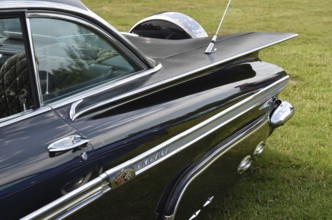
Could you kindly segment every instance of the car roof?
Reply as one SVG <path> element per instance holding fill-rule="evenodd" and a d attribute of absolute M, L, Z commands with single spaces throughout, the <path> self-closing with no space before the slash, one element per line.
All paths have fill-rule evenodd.
<path fill-rule="evenodd" d="M 88 10 L 86 6 L 79 0 L 1 0 L 0 9 L 22 8 L 39 8 L 37 7 L 46 8 L 53 8 L 62 5 L 62 7 L 64 7 L 68 6 L 71 8 L 75 8 L 79 9 Z"/>
<path fill-rule="evenodd" d="M 65 4 L 69 5 L 83 9 L 86 9 L 85 5 L 79 0 L 28 0 L 31 1 L 36 1 L 51 2 Z"/>

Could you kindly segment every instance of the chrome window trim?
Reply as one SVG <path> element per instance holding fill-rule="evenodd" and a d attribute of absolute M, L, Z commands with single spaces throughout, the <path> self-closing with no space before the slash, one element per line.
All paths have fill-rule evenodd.
<path fill-rule="evenodd" d="M 99 27 L 88 22 L 89 21 L 79 19 L 73 16 L 55 12 L 33 11 L 26 13 L 27 20 L 34 18 L 44 18 L 57 19 L 69 21 L 87 27 L 106 39 L 108 41 L 112 43 L 112 46 L 118 47 L 121 52 L 123 52 L 126 57 L 138 67 L 141 69 L 136 72 L 130 74 L 121 79 L 117 79 L 106 82 L 94 88 L 88 89 L 88 91 L 93 90 L 95 92 L 79 92 L 76 94 L 70 96 L 70 97 L 49 103 L 48 105 L 54 108 L 60 107 L 69 103 L 97 93 L 102 92 L 111 88 L 130 82 L 139 78 L 147 76 L 161 69 L 161 65 L 159 62 L 155 67 L 151 69 L 147 69 L 148 67 L 134 54 L 129 50 L 120 42 L 108 33 Z M 45 105 L 42 97 L 40 84 L 41 83 L 37 82 L 40 101 L 40 105 Z M 33 50 L 33 56 L 34 54 L 34 50 L 33 46 L 32 33 L 29 25 L 29 41 Z M 34 60 L 35 71 L 36 79 L 39 79 L 37 67 Z M 110 88 L 108 84 L 113 84 Z M 30 24 L 29 20 L 27 24 L 31 25 Z M 85 95 L 80 94 L 84 93 Z M 104 87 L 106 88 L 99 88 Z"/>
<path fill-rule="evenodd" d="M 53 218 L 61 216 L 67 216 L 83 207 L 89 202 L 89 203 L 102 196 L 107 191 L 112 190 L 111 183 L 118 174 L 125 170 L 133 170 L 137 176 L 157 165 L 175 154 L 187 148 L 192 144 L 197 142 L 208 135 L 254 108 L 262 104 L 280 92 L 287 84 L 289 80 L 289 76 L 286 76 L 232 106 L 211 117 L 191 128 L 179 134 L 141 154 L 117 166 L 106 171 L 96 178 L 81 187 L 54 201 L 25 217 L 22 219 L 29 219 L 41 217 L 46 218 Z M 146 164 L 142 169 L 137 166 L 140 164 Z"/>
<path fill-rule="evenodd" d="M 112 81 L 106 82 L 105 83 L 100 85 L 93 88 L 88 89 L 84 92 L 80 92 L 76 94 L 58 101 L 49 104 L 47 105 L 53 108 L 58 108 L 63 106 L 80 100 L 93 95 L 103 92 L 136 80 L 150 75 L 158 71 L 163 67 L 160 63 L 155 67 L 153 68 L 140 73 L 135 73 L 132 75 L 125 78 Z M 71 114 L 73 115 L 77 115 L 77 113 L 75 114 Z M 72 111 L 76 112 L 74 109 Z M 76 104 L 75 109 L 77 106 Z M 95 108 L 96 106 L 92 107 Z"/>
<path fill-rule="evenodd" d="M 146 67 L 143 62 L 139 59 L 119 41 L 104 30 L 96 25 L 91 24 L 87 19 L 81 18 L 81 19 L 74 15 L 70 15 L 65 13 L 42 11 L 31 11 L 27 12 L 27 18 L 44 18 L 59 19 L 68 21 L 73 22 L 77 24 L 80 24 L 90 29 L 95 31 L 109 41 L 112 42 L 112 47 L 113 45 L 119 48 L 131 61 L 135 62 L 137 66 L 142 68 L 143 71 Z"/>
<path fill-rule="evenodd" d="M 92 106 L 88 108 L 82 110 L 78 112 L 76 112 L 75 108 L 79 105 L 72 105 L 71 108 L 71 112 L 74 112 L 74 114 L 70 114 L 70 119 L 73 121 L 77 118 L 85 113 L 90 111 L 118 100 L 137 94 L 148 89 L 150 87 L 145 87 L 147 88 L 135 90 L 132 92 L 125 93 L 124 95 L 117 96 L 114 98 L 109 99 Z M 162 65 L 159 63 L 156 67 L 152 69 L 142 73 L 142 75 L 138 74 L 137 74 L 114 83 L 109 87 L 102 90 L 102 89 L 99 90 L 94 88 L 93 90 L 93 94 L 91 94 L 91 95 L 99 93 L 109 89 L 111 89 L 138 79 L 152 74 L 158 71 L 162 68 Z M 86 95 L 88 93 L 87 92 L 84 92 L 86 97 L 90 95 Z M 52 107 L 59 107 L 61 106 L 56 105 Z M 82 99 L 85 97 L 79 97 Z"/>
<path fill-rule="evenodd" d="M 11 124 L 13 124 L 26 119 L 39 115 L 52 110 L 50 107 L 44 106 L 46 107 L 41 107 L 40 109 L 36 110 L 29 110 L 15 114 L 11 116 L 10 116 L 0 119 L 0 128 L 7 126 Z"/>
<path fill-rule="evenodd" d="M 16 114 L 12 115 L 2 118 L 0 118 L 0 128 L 4 127 L 32 117 L 39 115 L 52 110 L 50 107 L 43 107 L 36 110 L 32 109 L 28 109 L 28 110 L 20 112 Z M 19 11 L 25 13 L 25 17 L 22 18 L 25 19 L 26 25 L 26 27 L 22 26 L 22 22 L 21 25 L 21 29 L 26 28 L 26 31 L 27 29 L 28 44 L 30 45 L 26 45 L 25 52 L 28 48 L 30 51 L 32 59 L 32 67 L 34 72 L 32 73 L 37 77 L 38 77 L 38 73 L 36 76 L 36 69 L 34 51 L 32 47 L 31 34 L 30 26 L 29 21 L 26 16 L 26 10 Z M 39 98 L 38 102 L 40 103 L 40 97 L 37 98 Z M 38 80 L 37 83 L 38 85 Z"/>
<path fill-rule="evenodd" d="M 134 52 L 135 56 L 140 58 L 140 60 L 147 64 L 148 58 L 139 51 L 137 51 L 131 42 L 124 37 L 110 24 L 89 9 L 82 3 L 85 7 L 83 10 L 83 8 L 72 5 L 65 4 L 64 2 L 60 3 L 53 2 L 49 1 L 29 1 L 25 0 L 12 2 L 5 0 L 5 2 L 1 1 L 0 10 L 22 10 L 26 11 L 27 10 L 32 12 L 35 11 L 53 12 L 56 13 L 69 14 L 79 16 L 84 19 L 96 22 L 100 25 L 105 27 L 105 30 L 108 30 L 113 33 L 119 38 L 122 43 L 127 44 L 131 51 L 136 51 Z M 153 66 L 147 65 L 151 68 Z"/>
<path fill-rule="evenodd" d="M 105 83 L 95 87 L 87 90 L 83 92 L 80 92 L 76 94 L 58 101 L 49 104 L 47 105 L 53 108 L 58 108 L 71 103 L 85 98 L 89 96 L 95 95 L 102 92 L 106 91 L 125 84 L 150 75 L 158 71 L 162 68 L 162 64 L 158 64 L 157 66 L 152 69 L 139 73 L 137 73 L 133 75 L 123 79 L 114 80 L 114 81 L 105 82 Z"/>
<path fill-rule="evenodd" d="M 28 44 L 28 46 L 30 50 L 32 61 L 32 68 L 34 72 L 35 80 L 37 82 L 35 82 L 37 86 L 38 98 L 39 105 L 43 104 L 42 103 L 42 94 L 41 89 L 40 80 L 38 72 L 38 68 L 36 64 L 36 60 L 35 51 L 33 45 L 32 34 L 31 30 L 30 21 L 27 17 L 27 13 L 25 18 L 27 27 L 28 39 L 29 46 Z"/>

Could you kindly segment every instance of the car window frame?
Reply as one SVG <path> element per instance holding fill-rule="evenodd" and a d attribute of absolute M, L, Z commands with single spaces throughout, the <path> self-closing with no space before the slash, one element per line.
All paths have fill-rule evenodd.
<path fill-rule="evenodd" d="M 33 58 L 33 54 L 30 42 L 30 34 L 28 28 L 26 16 L 26 10 L 22 9 L 17 10 L 13 10 L 1 10 L 0 18 L 18 18 L 20 22 L 23 37 L 24 49 L 27 58 L 28 68 L 28 73 L 31 85 L 31 91 L 33 103 L 33 108 L 11 115 L 6 117 L 0 118 L 0 128 L 17 122 L 49 111 L 52 109 L 47 107 L 40 108 L 40 102 L 38 97 L 38 93 L 36 90 L 37 86 L 36 84 L 34 64 Z"/>
<path fill-rule="evenodd" d="M 76 102 L 90 96 L 98 94 L 127 83 L 132 82 L 140 78 L 145 77 L 154 73 L 161 69 L 161 65 L 152 60 L 151 59 L 151 63 L 156 63 L 153 67 L 146 65 L 144 61 L 140 59 L 140 57 L 133 53 L 124 43 L 120 41 L 108 31 L 112 31 L 113 30 L 108 30 L 101 26 L 97 25 L 98 21 L 92 21 L 88 20 L 81 16 L 78 16 L 74 14 L 70 14 L 63 12 L 52 11 L 38 10 L 31 10 L 26 13 L 27 23 L 29 32 L 29 36 L 30 44 L 33 55 L 35 57 L 34 53 L 30 23 L 30 18 L 43 18 L 58 19 L 67 21 L 75 23 L 91 30 L 102 37 L 106 40 L 110 42 L 112 46 L 114 46 L 132 62 L 134 62 L 142 70 L 130 74 L 121 78 L 108 81 L 99 85 L 77 93 L 52 102 L 46 104 L 52 108 L 58 108 L 65 105 Z M 36 61 L 34 59 L 34 69 L 37 86 L 39 97 L 40 106 L 45 106 L 42 100 L 41 88 L 37 66 L 35 65 Z"/>

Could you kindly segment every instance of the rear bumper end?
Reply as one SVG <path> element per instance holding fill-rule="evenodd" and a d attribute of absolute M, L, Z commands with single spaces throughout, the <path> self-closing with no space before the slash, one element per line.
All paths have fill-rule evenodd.
<path fill-rule="evenodd" d="M 277 100 L 275 109 L 273 110 L 270 116 L 270 125 L 272 128 L 276 128 L 284 125 L 294 114 L 295 110 L 293 106 L 293 105 L 286 101 Z"/>

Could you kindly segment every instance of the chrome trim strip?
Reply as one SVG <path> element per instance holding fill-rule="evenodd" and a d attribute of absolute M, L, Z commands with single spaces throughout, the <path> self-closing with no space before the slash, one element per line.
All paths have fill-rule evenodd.
<path fill-rule="evenodd" d="M 181 133 L 151 149 L 103 173 L 98 177 L 79 188 L 47 205 L 25 217 L 22 219 L 29 219 L 39 217 L 44 217 L 47 215 L 53 217 L 61 215 L 68 212 L 68 210 L 74 209 L 77 210 L 85 205 L 87 201 L 91 202 L 95 200 L 96 195 L 103 194 L 105 190 L 111 190 L 111 184 L 118 174 L 127 169 L 135 169 L 135 176 L 139 175 L 160 163 L 166 159 L 190 146 L 192 144 L 200 140 L 213 132 L 259 105 L 265 102 L 270 98 L 280 92 L 288 83 L 289 77 L 286 76 L 267 87 L 263 89 L 214 116 Z M 93 194 L 89 192 L 91 187 L 94 189 Z"/>
<path fill-rule="evenodd" d="M 77 101 L 72 104 L 69 112 L 69 117 L 72 121 L 76 113 L 76 108 L 82 101 L 83 103 L 83 99 L 81 99 Z"/>
<path fill-rule="evenodd" d="M 198 171 L 187 183 L 180 195 L 178 200 L 173 214 L 168 216 L 164 216 L 166 220 L 173 220 L 174 218 L 180 202 L 183 195 L 190 184 L 193 181 L 213 163 L 222 156 L 230 150 L 232 149 L 239 143 L 264 126 L 268 124 L 268 115 L 265 115 L 263 119 L 261 119 L 255 124 L 250 127 L 250 128 L 234 138 L 226 144 L 216 150 L 210 155 L 202 162 L 204 164 L 203 168 Z"/>
<path fill-rule="evenodd" d="M 50 107 L 43 107 L 37 110 L 28 110 L 11 116 L 1 119 L 0 120 L 0 128 L 7 126 L 11 124 L 13 124 L 26 119 L 32 117 L 39 115 L 52 110 Z"/>
<path fill-rule="evenodd" d="M 35 77 L 37 87 L 38 95 L 38 101 L 40 106 L 42 103 L 42 95 L 40 82 L 39 73 L 38 75 L 39 71 L 38 68 L 36 64 L 36 57 L 34 52 L 35 52 L 33 45 L 32 34 L 31 29 L 30 22 L 26 12 L 26 19 L 25 17 L 27 28 L 28 36 L 29 48 L 31 52 L 32 63 Z"/>
<path fill-rule="evenodd" d="M 101 84 L 101 88 L 95 88 L 82 92 L 82 94 L 74 98 L 63 101 L 60 103 L 55 103 L 51 105 L 54 109 L 55 108 L 71 103 L 74 100 L 86 98 L 85 97 L 94 95 L 125 84 L 130 82 L 150 75 L 158 71 L 162 68 L 162 65 L 159 63 L 155 68 L 148 70 L 144 72 L 140 73 L 130 76 L 129 77 L 118 81 L 108 82 L 107 84 L 111 83 L 113 84 L 108 86 L 102 85 Z M 127 93 L 124 95 L 118 96 L 114 98 L 99 103 L 91 107 L 82 110 L 74 114 L 71 118 L 73 121 L 78 117 L 83 114 L 94 109 L 110 103 L 121 99 L 132 95 L 140 92 L 142 90 L 136 90 L 133 92 Z"/>
<path fill-rule="evenodd" d="M 27 220 L 39 218 L 46 219 L 52 219 L 56 218 L 58 219 L 62 219 L 61 216 L 65 217 L 77 210 L 75 204 L 85 205 L 84 206 L 88 204 L 87 201 L 91 202 L 99 198 L 110 189 L 105 183 L 108 178 L 106 174 L 101 174 L 100 176 L 92 180 L 75 190 L 63 196 L 51 203 L 28 215 L 20 219 Z"/>

